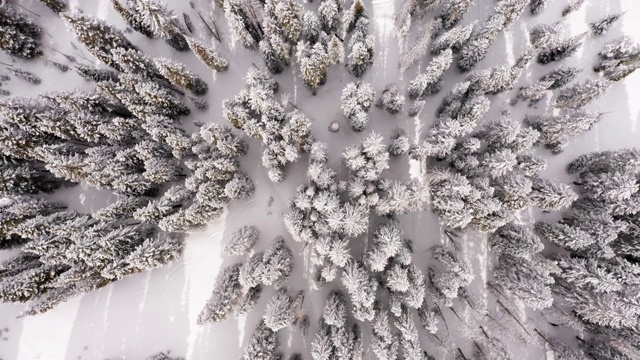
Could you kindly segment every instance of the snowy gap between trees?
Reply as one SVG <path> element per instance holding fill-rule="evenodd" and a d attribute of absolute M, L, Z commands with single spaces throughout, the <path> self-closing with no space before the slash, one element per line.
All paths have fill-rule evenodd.
<path fill-rule="evenodd" d="M 260 163 L 261 147 L 256 141 L 249 141 L 249 152 L 242 160 L 242 168 L 254 179 L 256 190 L 252 198 L 231 203 L 226 214 L 201 233 L 189 237 L 182 257 L 167 266 L 131 276 L 86 295 L 71 300 L 46 313 L 33 317 L 14 319 L 24 306 L 1 304 L 0 327 L 8 327 L 7 341 L 0 342 L 0 355 L 7 358 L 111 358 L 115 357 L 142 358 L 159 351 L 171 351 L 171 355 L 189 358 L 202 358 L 225 354 L 225 358 L 239 358 L 244 344 L 253 332 L 266 303 L 275 291 L 271 289 L 263 295 L 259 305 L 243 323 L 230 319 L 221 324 L 197 325 L 196 319 L 211 293 L 217 273 L 237 259 L 223 258 L 220 250 L 222 239 L 227 239 L 234 230 L 244 225 L 254 225 L 260 229 L 260 239 L 254 251 L 264 250 L 277 235 L 289 236 L 281 220 L 296 187 L 304 182 L 307 160 L 302 159 L 288 166 L 286 182 L 279 184 L 271 183 Z M 339 162 L 341 150 L 350 144 L 357 143 L 373 129 L 388 139 L 392 129 L 400 125 L 415 139 L 432 125 L 434 111 L 447 91 L 443 91 L 428 99 L 419 124 L 402 114 L 392 117 L 374 106 L 369 112 L 369 126 L 363 134 L 351 131 L 339 108 L 342 88 L 354 79 L 338 65 L 330 68 L 327 83 L 320 87 L 316 96 L 312 96 L 299 79 L 297 66 L 291 66 L 275 77 L 283 88 L 294 95 L 295 103 L 313 122 L 313 130 L 318 139 L 330 144 L 330 164 L 343 176 L 346 170 Z M 638 146 L 637 129 L 640 107 L 632 101 L 631 95 L 640 91 L 637 74 L 616 85 L 601 99 L 589 107 L 610 114 L 590 131 L 572 140 L 562 154 L 546 157 L 550 165 L 544 176 L 570 182 L 573 177 L 564 173 L 566 164 L 580 154 L 590 151 Z M 221 100 L 232 98 L 245 86 L 241 80 L 253 62 L 262 67 L 261 56 L 238 45 L 233 50 L 227 50 L 229 35 L 222 29 L 224 42 L 216 47 L 231 63 L 228 71 L 210 76 L 208 70 L 190 54 L 177 53 L 157 39 L 143 47 L 147 55 L 171 57 L 186 64 L 209 83 L 209 109 L 205 112 L 194 112 L 193 117 L 204 122 L 227 123 L 221 115 Z M 377 97 L 388 83 L 395 82 L 404 90 L 410 80 L 430 62 L 425 60 L 403 73 L 398 72 L 399 55 L 413 40 L 416 30 L 403 43 L 395 37 L 392 18 L 398 4 L 393 1 L 374 0 L 366 3 L 372 20 L 368 31 L 377 39 L 374 63 L 362 79 L 374 85 Z M 627 15 L 605 36 L 608 41 L 623 32 L 639 41 L 638 26 L 632 19 L 640 10 L 629 2 L 588 2 L 568 18 L 571 36 L 582 32 L 586 24 L 608 14 L 627 10 Z M 488 57 L 478 65 L 478 69 L 509 63 L 523 52 L 527 28 L 536 23 L 548 23 L 557 18 L 564 4 L 548 4 L 544 14 L 553 14 L 554 18 L 531 17 L 528 13 L 492 46 Z M 436 237 L 437 218 L 429 210 L 401 218 L 404 235 L 414 240 L 414 260 L 423 270 L 430 260 L 419 256 L 435 245 L 448 240 Z M 86 85 L 77 75 L 59 73 L 43 66 L 33 71 L 45 80 L 39 87 L 11 85 L 12 94 L 26 96 L 59 88 L 62 83 L 70 88 Z M 54 39 L 46 36 L 44 41 L 67 53 L 76 51 L 66 42 L 70 37 L 62 22 L 36 1 L 19 1 L 26 7 L 37 10 L 43 16 L 37 21 Z M 54 194 L 79 210 L 91 212 L 110 202 L 110 191 L 83 190 L 78 186 Z M 476 278 L 487 278 L 487 251 L 486 240 L 474 240 L 471 234 L 464 241 L 463 254 L 471 261 Z M 107 0 L 96 2 L 71 1 L 70 8 L 81 8 L 88 14 L 97 16 L 122 29 L 125 25 Z M 587 39 L 580 51 L 566 63 L 589 69 L 604 40 Z M 393 161 L 385 175 L 392 178 L 420 177 L 422 170 L 416 162 L 403 163 L 404 159 Z M 492 108 L 485 118 L 498 117 L 503 108 L 510 109 L 515 120 L 535 111 L 519 104 L 518 108 L 509 108 L 507 95 L 501 95 L 505 100 L 492 99 Z M 319 292 L 310 292 L 305 303 L 312 321 L 318 320 L 331 287 Z M 308 289 L 303 263 L 296 261 L 289 283 L 292 290 Z M 279 337 L 287 354 L 297 351 L 307 352 L 297 336 L 286 332 Z M 473 5 L 462 24 L 486 17 L 495 4 L 483 3 Z M 541 71 L 531 72 L 532 65 L 519 80 L 515 88 L 538 78 Z M 178 14 L 191 11 L 188 3 L 174 1 L 167 3 Z M 458 78 L 453 68 L 446 74 L 443 89 L 449 89 Z M 136 32 L 126 35 L 141 47 L 146 39 Z M 334 119 L 342 126 L 338 133 L 328 132 L 327 127 Z M 208 1 L 193 1 L 197 8 L 209 12 Z M 524 216 L 530 219 L 549 216 L 534 210 Z M 287 240 L 294 254 L 301 254 L 301 245 Z M 221 13 L 214 14 L 217 24 L 225 24 Z M 479 289 L 484 282 L 477 279 L 473 282 Z M 55 34 L 64 34 L 60 43 L 55 38 Z M 541 354 L 531 353 L 529 358 L 539 358 Z M 541 103 L 535 113 L 541 112 L 545 105 Z M 309 334 L 316 333 L 313 323 Z M 10 255 L 1 252 L 2 259 Z"/>

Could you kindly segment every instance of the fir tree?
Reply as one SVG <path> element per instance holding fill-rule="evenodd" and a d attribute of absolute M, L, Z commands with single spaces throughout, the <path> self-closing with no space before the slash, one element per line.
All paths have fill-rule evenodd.
<path fill-rule="evenodd" d="M 288 326 L 294 321 L 294 313 L 292 307 L 292 301 L 285 288 L 278 290 L 278 291 L 267 304 L 263 318 L 264 324 L 269 328 L 275 332 Z"/>
<path fill-rule="evenodd" d="M 0 38 L 0 48 L 11 55 L 27 59 L 39 57 L 43 54 L 39 41 L 42 31 L 32 20 L 7 2 L 3 2 L 0 6 L 0 32 L 2 35 Z"/>
<path fill-rule="evenodd" d="M 161 0 L 136 0 L 135 6 L 136 16 L 138 16 L 145 27 L 151 30 L 155 37 L 161 38 L 166 40 L 168 45 L 179 51 L 185 51 L 189 50 L 189 46 L 182 32 L 177 17 L 172 11 L 167 8 L 165 3 Z"/>
<path fill-rule="evenodd" d="M 376 106 L 384 108 L 388 113 L 393 114 L 400 112 L 405 103 L 405 99 L 403 95 L 399 94 L 399 90 L 397 85 L 393 84 L 388 84 L 385 88 L 376 103 Z"/>
<path fill-rule="evenodd" d="M 602 119 L 602 114 L 581 110 L 574 110 L 558 116 L 529 116 L 525 118 L 525 123 L 540 132 L 539 142 L 556 154 L 561 152 L 563 147 L 567 145 L 569 138 L 580 134 L 591 129 L 597 123 Z"/>
<path fill-rule="evenodd" d="M 447 49 L 451 49 L 453 53 L 459 52 L 472 35 L 474 28 L 478 22 L 474 22 L 466 26 L 458 26 L 438 36 L 433 42 L 431 46 L 431 53 L 434 55 L 438 55 Z"/>
<path fill-rule="evenodd" d="M 135 7 L 130 8 L 130 7 L 124 5 L 117 0 L 110 0 L 114 8 L 122 18 L 133 30 L 137 31 L 146 36 L 150 38 L 154 38 L 154 33 L 150 27 L 142 21 Z"/>
<path fill-rule="evenodd" d="M 267 326 L 264 321 L 261 321 L 257 327 L 243 351 L 242 360 L 266 360 L 279 359 L 283 356 L 280 352 L 280 345 L 278 341 L 277 334 Z"/>
<path fill-rule="evenodd" d="M 543 11 L 546 6 L 548 2 L 548 0 L 532 0 L 530 3 L 530 10 L 532 15 L 538 15 Z"/>
<path fill-rule="evenodd" d="M 581 70 L 574 67 L 566 67 L 560 66 L 541 77 L 539 80 L 540 83 L 552 82 L 548 89 L 557 89 L 562 87 L 566 85 L 575 79 L 581 71 Z"/>
<path fill-rule="evenodd" d="M 512 222 L 498 228 L 489 238 L 489 244 L 493 250 L 498 254 L 506 254 L 517 257 L 529 258 L 532 255 L 540 252 L 544 247 L 540 239 L 526 226 L 518 224 Z"/>
<path fill-rule="evenodd" d="M 365 129 L 368 122 L 368 118 L 367 113 L 374 101 L 375 92 L 371 84 L 360 82 L 350 83 L 343 89 L 341 99 L 341 107 L 343 114 L 349 121 L 351 126 L 354 131 L 362 131 Z"/>
<path fill-rule="evenodd" d="M 555 101 L 555 105 L 560 108 L 564 108 L 577 109 L 602 96 L 607 91 L 611 84 L 611 82 L 605 79 L 590 79 L 576 84 L 561 91 Z"/>
<path fill-rule="evenodd" d="M 297 46 L 296 56 L 300 67 L 301 76 L 305 84 L 312 92 L 315 95 L 319 86 L 325 83 L 329 64 L 329 57 L 327 51 L 321 43 L 310 44 L 305 41 L 300 41 Z"/>
<path fill-rule="evenodd" d="M 226 319 L 230 314 L 235 306 L 240 302 L 242 295 L 239 279 L 241 264 L 235 264 L 221 270 L 216 279 L 213 292 L 210 298 L 201 312 L 198 317 L 198 323 L 203 324 L 209 322 L 220 322 Z"/>
<path fill-rule="evenodd" d="M 593 34 L 597 36 L 600 36 L 607 32 L 611 27 L 623 14 L 613 14 L 615 15 L 610 15 L 597 21 L 590 23 L 589 26 Z"/>
<path fill-rule="evenodd" d="M 225 18 L 229 27 L 233 44 L 240 41 L 245 48 L 256 49 L 264 34 L 258 18 L 258 12 L 251 3 L 236 0 L 224 1 Z"/>
<path fill-rule="evenodd" d="M 257 242 L 259 235 L 257 228 L 250 226 L 243 226 L 237 230 L 232 233 L 231 238 L 225 244 L 223 248 L 223 252 L 227 255 L 231 256 L 235 256 L 242 255 L 248 252 L 253 246 Z"/>
<path fill-rule="evenodd" d="M 177 63 L 165 58 L 155 58 L 154 62 L 159 70 L 160 74 L 177 86 L 183 89 L 190 91 L 195 95 L 205 95 L 208 89 L 207 84 L 196 75 L 188 70 L 184 65 Z"/>
<path fill-rule="evenodd" d="M 451 50 L 447 49 L 442 52 L 436 57 L 432 61 L 423 73 L 419 74 L 416 78 L 409 83 L 408 88 L 409 97 L 414 100 L 421 98 L 427 95 L 431 95 L 439 92 L 442 87 L 442 78 L 444 73 L 449 67 L 453 59 Z"/>
<path fill-rule="evenodd" d="M 228 61 L 214 50 L 214 49 L 200 41 L 190 37 L 186 37 L 186 40 L 192 50 L 196 56 L 200 60 L 211 69 L 217 71 L 226 71 L 228 67 Z"/>
<path fill-rule="evenodd" d="M 445 4 L 439 17 L 441 19 L 442 25 L 444 29 L 450 29 L 455 26 L 456 26 L 466 13 L 473 3 L 473 0 L 451 0 Z"/>
<path fill-rule="evenodd" d="M 552 62 L 559 61 L 563 60 L 573 55 L 578 49 L 582 45 L 582 41 L 586 35 L 586 33 L 583 33 L 570 38 L 553 45 L 550 45 L 550 47 L 540 52 L 537 57 L 537 62 L 544 65 L 548 64 Z"/>
<path fill-rule="evenodd" d="M 585 1 L 586 0 L 570 0 L 569 4 L 564 8 L 562 12 L 562 16 L 564 17 L 575 11 L 579 9 Z"/>
<path fill-rule="evenodd" d="M 355 30 L 351 36 L 349 43 L 350 51 L 347 58 L 347 68 L 352 75 L 358 78 L 362 77 L 368 68 L 373 64 L 374 46 L 374 39 L 372 35 L 368 35 L 368 27 L 369 21 L 368 17 L 364 16 L 360 17 L 355 25 Z"/>
<path fill-rule="evenodd" d="M 567 185 L 556 180 L 544 179 L 535 176 L 533 179 L 532 191 L 529 197 L 536 206 L 544 210 L 553 211 L 568 207 L 577 199 L 577 194 Z"/>
<path fill-rule="evenodd" d="M 67 25 L 74 34 L 77 40 L 85 45 L 92 54 L 101 61 L 119 71 L 124 71 L 112 58 L 111 51 L 118 48 L 129 49 L 135 48 L 131 42 L 118 30 L 101 20 L 82 14 L 77 13 L 73 14 L 69 13 L 62 13 L 61 15 Z M 95 36 L 95 34 L 100 34 L 100 36 Z"/>

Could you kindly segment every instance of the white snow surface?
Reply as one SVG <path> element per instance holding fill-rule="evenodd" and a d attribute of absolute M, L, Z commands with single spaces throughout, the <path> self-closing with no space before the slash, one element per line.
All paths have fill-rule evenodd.
<path fill-rule="evenodd" d="M 167 266 L 129 277 L 94 292 L 73 299 L 44 314 L 25 318 L 15 318 L 25 307 L 20 304 L 0 304 L 0 329 L 7 328 L 0 337 L 0 359 L 141 359 L 159 351 L 191 359 L 237 359 L 259 320 L 266 302 L 275 291 L 267 288 L 257 307 L 242 321 L 231 319 L 221 323 L 202 326 L 195 324 L 198 314 L 211 294 L 215 277 L 221 268 L 243 260 L 242 258 L 223 258 L 220 244 L 241 225 L 254 225 L 260 229 L 260 239 L 253 251 L 265 250 L 276 235 L 284 235 L 297 258 L 289 284 L 291 294 L 303 288 L 308 292 L 304 302 L 311 318 L 313 335 L 328 290 L 341 286 L 332 283 L 320 292 L 309 290 L 302 246 L 291 241 L 282 223 L 282 217 L 297 186 L 303 183 L 307 159 L 303 158 L 289 167 L 285 183 L 271 183 L 260 163 L 261 145 L 249 139 L 250 149 L 242 165 L 256 183 L 256 194 L 247 200 L 233 202 L 222 218 L 210 224 L 206 231 L 189 236 L 183 257 Z M 433 123 L 435 110 L 449 87 L 461 78 L 454 65 L 447 71 L 443 92 L 428 99 L 418 122 L 404 115 L 392 116 L 375 107 L 370 110 L 370 127 L 363 133 L 352 132 L 340 111 L 340 94 L 346 84 L 356 80 L 340 65 L 331 66 L 326 84 L 313 97 L 299 79 L 295 65 L 276 77 L 283 92 L 292 93 L 294 103 L 314 121 L 313 129 L 317 138 L 330 144 L 330 162 L 343 178 L 347 175 L 339 162 L 339 153 L 348 144 L 359 142 L 372 129 L 388 138 L 395 127 L 402 127 L 415 139 Z M 475 69 L 482 69 L 512 61 L 526 50 L 526 31 L 535 24 L 562 21 L 572 35 L 584 31 L 586 24 L 609 14 L 626 11 L 626 15 L 603 38 L 588 37 L 579 54 L 564 62 L 586 69 L 579 79 L 596 76 L 590 69 L 596 61 L 596 54 L 605 42 L 625 33 L 640 42 L 640 3 L 630 0 L 590 0 L 578 11 L 563 19 L 559 14 L 567 1 L 559 0 L 551 2 L 539 17 L 532 17 L 528 11 L 492 46 L 489 55 Z M 195 11 L 200 10 L 206 19 L 213 18 L 222 31 L 223 42 L 214 46 L 231 61 L 229 71 L 214 75 L 190 53 L 178 53 L 159 40 L 149 40 L 137 33 L 128 34 L 129 38 L 149 55 L 170 57 L 185 63 L 210 84 L 207 97 L 210 107 L 205 113 L 195 110 L 191 118 L 199 121 L 226 123 L 221 114 L 221 100 L 234 97 L 244 86 L 243 77 L 252 63 L 263 66 L 259 54 L 237 46 L 231 49 L 222 12 L 206 0 L 194 0 L 195 10 L 185 0 L 166 0 L 182 20 L 182 12 L 188 13 L 197 28 L 194 36 L 208 40 Z M 640 93 L 640 73 L 614 85 L 608 94 L 589 107 L 609 114 L 597 127 L 579 137 L 558 156 L 542 151 L 549 160 L 549 168 L 543 175 L 572 181 L 564 170 L 567 163 L 578 155 L 590 151 L 640 146 L 638 135 L 640 108 L 636 94 Z M 413 22 L 411 35 L 402 41 L 394 35 L 393 14 L 402 0 L 364 0 L 372 20 L 370 30 L 376 41 L 375 61 L 362 80 L 373 83 L 378 95 L 387 84 L 395 82 L 402 88 L 429 63 L 430 55 L 404 73 L 398 71 L 399 54 L 413 42 L 417 29 L 434 14 Z M 58 17 L 35 0 L 18 0 L 20 4 L 41 15 L 37 20 L 45 30 L 46 58 L 65 63 L 65 58 L 51 49 L 72 55 L 82 62 L 91 57 L 82 46 L 73 46 L 75 40 Z M 427 209 L 422 213 L 400 216 L 405 236 L 414 240 L 414 261 L 425 271 L 430 260 L 429 248 L 446 241 L 435 216 Z M 64 74 L 40 60 L 25 68 L 43 78 L 42 85 L 34 86 L 13 79 L 10 89 L 14 95 L 32 96 L 39 93 L 91 86 L 71 71 Z M 484 285 L 491 262 L 484 237 L 471 234 L 462 240 L 462 252 L 472 263 L 476 275 L 473 287 L 475 295 L 484 299 Z M 81 185 L 55 194 L 76 209 L 89 212 L 108 204 L 114 197 L 109 191 L 96 191 Z M 70 0 L 70 7 L 101 18 L 122 29 L 124 24 L 108 0 Z M 540 114 L 550 110 L 549 101 L 540 103 L 539 108 L 527 108 L 523 102 L 514 107 L 508 105 L 512 93 L 492 98 L 492 107 L 485 119 L 497 117 L 504 108 L 510 110 L 514 119 L 522 119 L 525 114 Z M 422 176 L 427 170 L 402 157 L 391 160 L 391 167 L 383 176 L 399 179 Z M 301 352 L 308 359 L 310 341 L 288 329 L 278 333 L 285 353 Z M 487 17 L 496 1 L 477 0 L 463 20 L 464 24 Z M 552 67 L 531 63 L 515 88 L 537 79 Z M 518 359 L 540 359 L 545 357 L 541 350 L 523 349 L 518 350 Z M 554 215 L 533 210 L 522 214 L 521 220 L 527 222 Z M 340 122 L 341 130 L 334 134 L 326 129 L 333 120 Z M 359 238 L 351 244 L 355 252 L 362 251 L 365 241 Z M 9 258 L 13 252 L 0 252 L 0 260 Z M 318 7 L 319 1 L 303 5 L 309 9 Z M 12 62 L 6 55 L 0 53 L 0 62 Z M 369 337 L 370 329 L 364 325 L 365 340 Z M 366 358 L 373 358 L 373 354 L 367 351 Z"/>

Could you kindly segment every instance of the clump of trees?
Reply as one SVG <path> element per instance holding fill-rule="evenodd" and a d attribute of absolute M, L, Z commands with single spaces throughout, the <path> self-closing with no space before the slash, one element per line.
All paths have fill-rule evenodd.
<path fill-rule="evenodd" d="M 312 140 L 310 131 L 311 121 L 301 111 L 295 108 L 287 113 L 286 109 L 290 106 L 285 99 L 281 102 L 274 98 L 279 85 L 266 71 L 255 68 L 251 68 L 247 74 L 245 82 L 248 88 L 242 90 L 233 100 L 224 100 L 223 105 L 223 115 L 233 126 L 244 131 L 246 135 L 262 142 L 264 149 L 262 160 L 263 165 L 268 169 L 269 178 L 275 182 L 282 182 L 286 176 L 285 169 L 287 164 L 296 161 L 302 152 L 309 152 Z"/>

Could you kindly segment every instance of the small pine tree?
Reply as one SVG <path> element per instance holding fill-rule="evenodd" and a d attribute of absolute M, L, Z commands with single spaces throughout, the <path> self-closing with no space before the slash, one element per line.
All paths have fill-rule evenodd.
<path fill-rule="evenodd" d="M 242 360 L 266 360 L 281 359 L 282 355 L 280 352 L 280 345 L 278 341 L 277 334 L 267 326 L 264 321 L 261 321 L 257 327 L 243 351 Z"/>
<path fill-rule="evenodd" d="M 544 210 L 553 211 L 568 207 L 578 198 L 577 194 L 567 185 L 556 180 L 535 177 L 533 180 L 532 191 L 530 198 L 533 203 L 538 207 Z"/>
<path fill-rule="evenodd" d="M 589 26 L 593 34 L 597 36 L 600 36 L 607 32 L 613 25 L 623 14 L 613 14 L 615 15 L 610 15 L 597 21 L 590 23 Z"/>
<path fill-rule="evenodd" d="M 390 84 L 386 86 L 376 104 L 377 107 L 381 107 L 385 109 L 388 113 L 392 114 L 396 114 L 401 111 L 405 103 L 405 99 L 403 95 L 399 94 L 399 87 L 395 84 Z"/>
<path fill-rule="evenodd" d="M 167 7 L 163 0 L 136 0 L 135 15 L 139 18 L 146 28 L 151 30 L 155 37 L 165 39 L 168 45 L 179 51 L 188 51 L 189 47 L 179 23 L 176 15 L 170 10 Z"/>
<path fill-rule="evenodd" d="M 312 92 L 315 95 L 319 86 L 325 83 L 329 64 L 329 56 L 324 46 L 320 43 L 310 44 L 305 41 L 301 41 L 297 46 L 296 56 L 300 67 L 300 74 L 305 84 Z"/>
<path fill-rule="evenodd" d="M 208 87 L 206 83 L 196 75 L 188 70 L 184 65 L 165 58 L 157 58 L 153 60 L 162 76 L 163 76 L 180 88 L 190 91 L 195 95 L 203 95 L 207 93 Z"/>
<path fill-rule="evenodd" d="M 142 21 L 135 8 L 129 8 L 121 3 L 117 0 L 111 0 L 113 6 L 115 10 L 119 13 L 122 18 L 132 29 L 141 33 L 149 38 L 154 38 L 154 33 L 149 26 Z"/>
<path fill-rule="evenodd" d="M 66 24 L 72 31 L 79 42 L 83 43 L 92 54 L 101 61 L 119 71 L 124 71 L 112 58 L 110 51 L 118 48 L 129 49 L 135 48 L 131 42 L 118 30 L 101 20 L 82 14 L 76 13 L 72 14 L 66 12 L 61 14 Z M 100 36 L 95 36 L 95 34 L 100 34 Z"/>
<path fill-rule="evenodd" d="M 590 79 L 578 83 L 561 91 L 555 101 L 555 106 L 561 108 L 577 109 L 602 96 L 608 89 L 611 85 L 611 81 L 604 79 Z"/>
<path fill-rule="evenodd" d="M 551 63 L 551 62 L 560 61 L 569 57 L 573 55 L 578 49 L 582 45 L 582 41 L 586 35 L 586 33 L 583 33 L 570 38 L 561 42 L 556 45 L 546 49 L 540 52 L 537 57 L 537 62 L 544 65 Z"/>
<path fill-rule="evenodd" d="M 548 0 L 532 0 L 530 3 L 530 10 L 532 15 L 538 15 L 543 11 L 546 6 L 548 2 Z"/>
<path fill-rule="evenodd" d="M 0 48 L 11 55 L 27 59 L 37 58 L 43 54 L 39 41 L 42 31 L 32 20 L 7 2 L 2 2 L 0 5 L 0 33 L 2 33 L 2 37 L 0 37 Z"/>
<path fill-rule="evenodd" d="M 257 241 L 259 236 L 258 228 L 251 226 L 244 226 L 232 233 L 231 238 L 225 244 L 222 251 L 229 256 L 236 256 L 243 255 L 249 251 L 253 247 Z"/>
<path fill-rule="evenodd" d="M 569 4 L 564 8 L 562 12 L 562 16 L 564 17 L 577 10 L 582 6 L 585 1 L 586 0 L 570 0 Z"/>
<path fill-rule="evenodd" d="M 288 294 L 286 289 L 280 289 L 267 304 L 263 318 L 264 324 L 273 331 L 276 332 L 292 324 L 294 320 L 295 315 L 292 308 L 292 300 Z"/>
<path fill-rule="evenodd" d="M 210 322 L 219 322 L 224 320 L 230 315 L 234 308 L 240 301 L 242 297 L 242 288 L 240 284 L 239 279 L 241 264 L 236 264 L 221 270 L 216 279 L 212 295 L 201 312 L 198 317 L 198 323 L 203 324 Z"/>
<path fill-rule="evenodd" d="M 450 29 L 458 24 L 473 3 L 473 0 L 451 0 L 445 4 L 439 17 L 441 19 L 442 25 L 444 29 Z"/>
<path fill-rule="evenodd" d="M 454 54 L 460 51 L 470 38 L 477 23 L 476 21 L 466 26 L 458 26 L 438 36 L 433 42 L 431 46 L 431 53 L 434 55 L 438 55 L 447 49 L 451 49 Z"/>
<path fill-rule="evenodd" d="M 367 17 L 360 17 L 356 24 L 356 28 L 349 41 L 349 46 L 350 50 L 347 63 L 347 68 L 352 75 L 358 78 L 363 76 L 367 69 L 373 64 L 374 48 L 374 39 L 372 35 L 368 35 L 368 23 L 369 21 Z"/>
<path fill-rule="evenodd" d="M 368 118 L 367 113 L 374 101 L 375 91 L 370 83 L 357 82 L 347 84 L 342 93 L 341 100 L 341 107 L 343 114 L 349 121 L 353 130 L 358 132 L 364 130 L 368 122 Z"/>
<path fill-rule="evenodd" d="M 453 59 L 452 52 L 450 49 L 446 49 L 434 58 L 427 68 L 413 80 L 409 83 L 408 88 L 409 97 L 414 100 L 421 98 L 427 95 L 432 95 L 440 91 L 442 87 L 442 78 L 444 73 L 449 67 Z"/>
<path fill-rule="evenodd" d="M 202 42 L 190 37 L 186 37 L 186 40 L 192 50 L 198 59 L 199 59 L 206 65 L 213 70 L 218 71 L 226 71 L 228 67 L 228 61 L 219 54 L 212 48 L 206 45 Z"/>
<path fill-rule="evenodd" d="M 62 0 L 40 0 L 41 4 L 42 3 L 53 11 L 57 13 L 59 13 L 64 12 L 67 8 L 67 4 Z"/>

